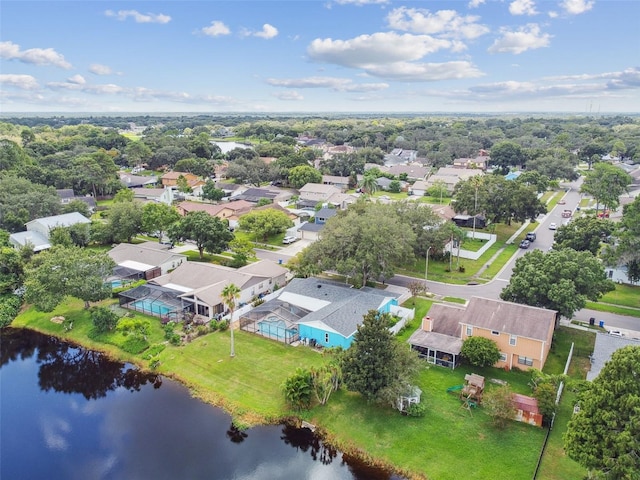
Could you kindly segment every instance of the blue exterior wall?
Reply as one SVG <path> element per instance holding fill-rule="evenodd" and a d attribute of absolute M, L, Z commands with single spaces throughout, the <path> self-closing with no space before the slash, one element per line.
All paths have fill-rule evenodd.
<path fill-rule="evenodd" d="M 299 324 L 299 331 L 300 339 L 306 338 L 308 340 L 315 339 L 317 344 L 327 348 L 336 347 L 341 347 L 344 349 L 348 349 L 353 341 L 353 336 L 346 338 L 338 333 L 330 332 L 314 327 L 308 326 L 310 325 Z M 328 335 L 328 343 L 326 340 L 326 335 Z"/>
<path fill-rule="evenodd" d="M 390 308 L 392 305 L 397 307 L 398 303 L 397 299 L 393 298 L 386 303 L 381 306 L 378 310 L 379 312 L 384 313 L 388 313 L 390 312 Z"/>

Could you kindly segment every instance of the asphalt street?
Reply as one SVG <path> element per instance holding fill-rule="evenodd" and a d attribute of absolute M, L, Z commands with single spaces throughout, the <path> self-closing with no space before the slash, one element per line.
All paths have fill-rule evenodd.
<path fill-rule="evenodd" d="M 568 220 L 562 217 L 562 210 L 571 210 L 573 215 L 579 206 L 582 196 L 579 191 L 581 180 L 575 182 L 561 185 L 566 189 L 565 195 L 553 209 L 537 219 L 536 238 L 529 249 L 519 249 L 492 281 L 481 285 L 455 285 L 431 281 L 427 281 L 429 292 L 439 296 L 448 296 L 466 299 L 476 296 L 493 299 L 499 299 L 500 292 L 509 282 L 516 260 L 530 250 L 535 248 L 547 251 L 553 244 L 555 231 L 549 229 L 549 224 L 554 223 L 559 226 Z M 634 317 L 584 309 L 579 311 L 574 315 L 574 319 L 581 321 L 588 322 L 590 318 L 596 318 L 596 324 L 604 320 L 604 326 L 609 329 L 613 328 L 620 329 L 629 337 L 640 338 L 640 316 Z M 308 240 L 299 240 L 277 251 L 256 249 L 258 258 L 285 263 L 310 243 Z M 406 287 L 416 278 L 402 275 L 397 275 L 387 280 L 388 284 Z"/>

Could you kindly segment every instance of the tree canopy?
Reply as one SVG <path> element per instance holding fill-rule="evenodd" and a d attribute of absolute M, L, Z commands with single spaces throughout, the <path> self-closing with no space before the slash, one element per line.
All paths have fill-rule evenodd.
<path fill-rule="evenodd" d="M 239 226 L 241 230 L 247 231 L 252 233 L 259 239 L 266 241 L 269 236 L 282 233 L 288 228 L 293 226 L 293 221 L 289 218 L 285 212 L 272 208 L 267 208 L 263 210 L 254 211 L 240 217 L 239 222 Z"/>
<path fill-rule="evenodd" d="M 632 177 L 619 167 L 608 163 L 601 162 L 594 165 L 593 169 L 586 174 L 586 177 L 581 187 L 581 192 L 589 193 L 593 196 L 597 203 L 596 208 L 596 214 L 601 204 L 610 209 L 615 210 L 620 204 L 620 196 L 627 191 L 628 187 L 632 181 Z"/>
<path fill-rule="evenodd" d="M 225 222 L 216 217 L 214 217 L 203 211 L 196 211 L 188 213 L 178 221 L 168 228 L 168 236 L 174 242 L 189 240 L 193 241 L 196 245 L 202 260 L 205 250 L 210 253 L 219 253 L 226 249 L 230 241 L 233 240 L 233 234 L 229 231 L 228 226 Z"/>
<path fill-rule="evenodd" d="M 166 232 L 169 227 L 180 220 L 180 215 L 174 207 L 161 203 L 152 202 L 145 204 L 142 208 L 142 230 L 150 234 L 158 234 L 159 242 L 162 242 L 164 232 Z"/>
<path fill-rule="evenodd" d="M 461 351 L 462 356 L 466 358 L 472 366 L 485 367 L 493 366 L 500 358 L 500 351 L 496 343 L 492 340 L 487 338 L 473 336 L 467 338 L 463 343 Z"/>
<path fill-rule="evenodd" d="M 579 217 L 565 225 L 559 226 L 554 237 L 555 248 L 571 248 L 578 251 L 590 251 L 594 256 L 598 254 L 601 245 L 614 230 L 614 224 L 609 220 L 590 217 Z"/>
<path fill-rule="evenodd" d="M 579 396 L 580 411 L 574 414 L 569 421 L 564 439 L 566 454 L 598 477 L 617 480 L 638 478 L 640 470 L 640 457 L 637 452 L 640 441 L 640 355 L 640 346 L 627 346 L 614 352 L 599 374 L 585 389 Z"/>
<path fill-rule="evenodd" d="M 304 250 L 300 260 L 302 270 L 334 270 L 353 279 L 357 285 L 364 286 L 369 281 L 392 277 L 397 266 L 405 263 L 414 258 L 413 251 L 416 235 L 397 215 L 393 205 L 372 204 L 364 203 L 360 205 L 351 205 L 348 210 L 340 212 L 329 220 L 324 227 L 322 237 Z"/>
<path fill-rule="evenodd" d="M 343 355 L 341 365 L 344 383 L 347 389 L 358 392 L 369 401 L 388 402 L 393 402 L 399 393 L 405 389 L 419 370 L 421 364 L 415 352 L 400 344 L 389 330 L 389 314 L 371 310 L 363 317 L 363 321 L 354 335 L 353 343 Z"/>
<path fill-rule="evenodd" d="M 34 304 L 38 310 L 50 312 L 68 295 L 85 301 L 85 308 L 89 308 L 89 302 L 93 302 L 108 298 L 111 294 L 111 285 L 105 282 L 110 275 L 115 264 L 111 258 L 105 253 L 98 253 L 78 247 L 68 247 L 55 246 L 50 249 L 35 256 L 25 270 L 25 302 Z"/>
<path fill-rule="evenodd" d="M 564 317 L 571 318 L 575 312 L 585 307 L 587 300 L 596 301 L 604 294 L 613 290 L 615 286 L 606 276 L 602 263 L 589 252 L 580 252 L 568 248 L 546 252 L 534 250 L 517 259 L 512 274 L 509 285 L 502 290 L 500 296 L 502 300 L 555 310 Z"/>

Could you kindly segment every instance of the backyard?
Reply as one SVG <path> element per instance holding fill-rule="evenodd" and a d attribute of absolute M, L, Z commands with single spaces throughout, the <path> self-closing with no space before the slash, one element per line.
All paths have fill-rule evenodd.
<path fill-rule="evenodd" d="M 422 400 L 427 407 L 427 414 L 421 418 L 408 417 L 389 407 L 369 404 L 358 395 L 342 390 L 334 394 L 326 406 L 317 406 L 299 416 L 318 425 L 338 447 L 348 452 L 398 466 L 406 473 L 440 479 L 470 478 L 475 479 L 529 479 L 535 469 L 545 430 L 511 421 L 504 430 L 496 430 L 482 407 L 469 411 L 461 407 L 462 403 L 457 396 L 447 392 L 447 388 L 464 382 L 464 374 L 471 372 L 486 376 L 488 389 L 497 388 L 489 379 L 505 380 L 517 392 L 530 393 L 528 374 L 524 372 L 462 367 L 454 371 L 437 367 L 426 368 L 426 364 L 416 384 L 423 390 Z M 291 347 L 240 331 L 235 332 L 236 358 L 229 358 L 230 339 L 228 331 L 218 331 L 197 338 L 190 343 L 179 347 L 168 345 L 156 355 L 160 362 L 157 371 L 181 381 L 190 388 L 194 395 L 229 411 L 239 426 L 275 421 L 297 414 L 287 408 L 279 385 L 298 367 L 310 368 L 323 364 L 328 358 L 309 348 Z M 149 367 L 142 354 L 132 355 L 121 350 L 121 334 L 111 333 L 96 337 L 88 312 L 82 308 L 82 302 L 72 300 L 61 305 L 53 312 L 41 313 L 29 308 L 15 320 L 14 326 L 24 326 L 59 336 L 108 353 L 120 360 L 134 362 L 143 367 Z M 415 302 L 416 318 L 398 337 L 403 342 L 417 326 L 432 304 L 430 300 L 418 298 Z M 152 328 L 147 340 L 153 345 L 164 343 L 164 333 L 158 320 L 135 313 L 134 318 L 151 319 Z M 56 315 L 74 318 L 74 329 L 65 333 L 60 325 L 49 320 Z M 411 300 L 404 305 L 415 306 Z"/>

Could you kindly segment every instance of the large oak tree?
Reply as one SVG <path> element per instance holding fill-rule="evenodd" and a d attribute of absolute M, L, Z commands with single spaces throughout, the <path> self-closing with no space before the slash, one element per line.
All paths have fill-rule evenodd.
<path fill-rule="evenodd" d="M 568 248 L 560 250 L 553 250 L 549 252 L 534 250 L 517 259 L 509 285 L 501 291 L 500 297 L 504 300 L 558 311 L 564 317 L 571 318 L 575 312 L 585 307 L 587 300 L 596 301 L 604 294 L 614 289 L 615 285 L 607 279 L 602 263 L 589 252 L 584 251 L 580 252 Z"/>

